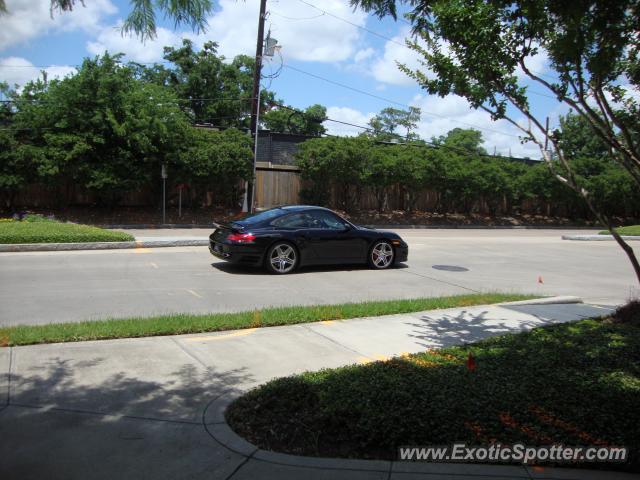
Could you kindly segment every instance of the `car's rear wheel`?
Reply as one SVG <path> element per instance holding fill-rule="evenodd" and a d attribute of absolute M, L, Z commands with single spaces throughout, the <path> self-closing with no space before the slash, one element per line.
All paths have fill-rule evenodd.
<path fill-rule="evenodd" d="M 391 244 L 386 241 L 376 241 L 374 244 L 369 253 L 369 264 L 372 268 L 379 269 L 385 269 L 390 267 L 393 263 L 395 257 L 395 253 Z"/>
<path fill-rule="evenodd" d="M 277 242 L 268 249 L 266 260 L 266 266 L 269 271 L 276 274 L 286 274 L 295 270 L 298 265 L 298 254 L 294 246 L 286 242 Z"/>

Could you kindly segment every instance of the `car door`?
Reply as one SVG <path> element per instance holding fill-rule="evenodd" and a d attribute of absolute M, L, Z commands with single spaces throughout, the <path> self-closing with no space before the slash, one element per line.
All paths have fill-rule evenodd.
<path fill-rule="evenodd" d="M 271 222 L 270 226 L 280 233 L 284 234 L 284 238 L 288 240 L 293 240 L 299 250 L 301 257 L 302 264 L 315 263 L 320 263 L 316 253 L 311 243 L 311 239 L 308 234 L 311 220 L 306 212 L 296 212 L 279 218 Z"/>
<path fill-rule="evenodd" d="M 350 262 L 358 262 L 366 258 L 366 239 L 359 235 L 357 230 L 329 211 L 319 210 L 307 211 L 310 218 L 310 226 L 308 233 L 312 246 L 317 256 L 321 261 L 329 263 Z"/>

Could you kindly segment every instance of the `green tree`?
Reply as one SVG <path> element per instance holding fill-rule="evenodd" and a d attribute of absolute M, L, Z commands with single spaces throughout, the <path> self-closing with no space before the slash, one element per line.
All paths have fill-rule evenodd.
<path fill-rule="evenodd" d="M 331 199 L 331 188 L 335 189 L 337 196 L 337 207 L 350 212 L 359 209 L 359 200 L 367 164 L 372 143 L 369 139 L 361 137 L 355 138 L 346 138 L 330 137 L 307 140 L 301 144 L 296 155 L 297 163 L 301 170 L 301 178 L 311 185 L 300 192 L 304 201 L 326 205 L 330 205 Z"/>
<path fill-rule="evenodd" d="M 559 2 L 551 0 L 519 1 L 478 1 L 453 2 L 446 0 L 351 0 L 352 4 L 381 15 L 397 16 L 396 3 L 408 3 L 411 11 L 406 15 L 413 27 L 413 34 L 423 41 L 412 40 L 409 44 L 422 58 L 422 68 L 415 70 L 402 66 L 403 70 L 431 94 L 443 96 L 453 94 L 464 97 L 472 106 L 489 112 L 494 119 L 503 118 L 522 131 L 527 138 L 539 146 L 542 155 L 556 178 L 579 194 L 595 217 L 608 228 L 627 255 L 640 282 L 640 265 L 632 249 L 614 230 L 612 220 L 600 211 L 592 201 L 590 193 L 571 167 L 569 160 L 555 136 L 547 131 L 544 116 L 535 115 L 530 108 L 526 80 L 547 91 L 560 102 L 566 104 L 587 121 L 594 135 L 603 140 L 610 149 L 612 158 L 631 175 L 640 188 L 640 144 L 638 140 L 638 121 L 640 106 L 632 95 L 640 86 L 640 44 L 636 41 L 640 32 L 640 2 L 636 0 L 587 0 L 575 2 Z M 542 52 L 546 53 L 554 75 L 550 78 L 530 69 L 531 57 Z M 529 125 L 517 122 L 511 111 L 524 116 Z M 545 148 L 547 140 L 551 149 Z"/>
<path fill-rule="evenodd" d="M 183 38 L 182 47 L 164 47 L 164 59 L 172 63 L 172 66 L 157 65 L 150 67 L 132 64 L 132 68 L 136 68 L 136 74 L 141 80 L 149 81 L 173 90 L 180 100 L 181 107 L 192 115 L 195 123 L 206 123 L 221 127 L 248 127 L 252 101 L 253 73 L 256 60 L 244 55 L 238 55 L 230 63 L 222 56 L 217 54 L 218 45 L 214 42 L 206 42 L 200 51 L 195 49 L 192 41 Z M 266 110 L 267 104 L 275 98 L 271 91 L 261 91 L 261 110 Z"/>
<path fill-rule="evenodd" d="M 32 147 L 32 160 L 41 179 L 67 186 L 76 183 L 96 193 L 101 204 L 116 205 L 124 192 L 134 190 L 149 184 L 151 179 L 159 176 L 160 164 L 173 162 L 183 143 L 189 120 L 179 107 L 177 98 L 170 90 L 150 83 L 144 83 L 135 78 L 131 69 L 119 63 L 119 57 L 106 54 L 100 58 L 86 59 L 75 75 L 47 83 L 36 82 L 26 86 L 17 102 L 15 126 L 26 131 L 19 141 Z"/>
<path fill-rule="evenodd" d="M 487 154 L 486 150 L 482 147 L 483 140 L 481 131 L 470 129 L 454 128 L 445 135 L 432 139 L 432 143 L 450 150 L 465 153 L 473 153 L 483 155 Z"/>
<path fill-rule="evenodd" d="M 12 122 L 13 112 L 11 108 L 10 100 L 5 100 L 0 105 L 0 194 L 2 203 L 7 207 L 12 207 L 15 196 L 19 190 L 27 183 L 24 174 L 24 169 L 18 164 L 15 154 L 17 146 L 17 142 L 15 138 L 15 131 L 12 127 Z M 15 94 L 6 82 L 0 82 L 0 98 L 9 98 Z"/>
<path fill-rule="evenodd" d="M 616 162 L 611 157 L 610 147 L 598 137 L 594 135 L 587 121 L 581 116 L 570 113 L 560 118 L 560 127 L 555 133 L 558 143 L 565 154 L 576 176 L 589 192 L 592 201 L 597 208 L 609 216 L 632 216 L 638 209 L 638 189 L 634 187 L 633 178 Z"/>
<path fill-rule="evenodd" d="M 260 120 L 266 129 L 276 132 L 297 134 L 315 136 L 320 136 L 326 133 L 326 129 L 322 123 L 327 119 L 326 111 L 326 107 L 318 104 L 315 104 L 308 107 L 303 111 L 290 107 L 276 105 L 261 115 Z"/>
<path fill-rule="evenodd" d="M 179 181 L 189 184 L 197 200 L 201 202 L 207 191 L 213 191 L 215 195 L 214 199 L 217 204 L 234 208 L 238 206 L 240 197 L 243 192 L 243 183 L 251 178 L 253 174 L 251 159 L 253 155 L 251 144 L 251 138 L 246 134 L 236 129 L 228 129 L 221 131 L 216 131 L 198 128 L 191 128 L 187 138 L 188 146 L 179 156 L 177 177 Z"/>
<path fill-rule="evenodd" d="M 420 119 L 420 109 L 416 107 L 410 107 L 406 110 L 389 107 L 384 109 L 377 115 L 372 118 L 369 122 L 371 129 L 370 136 L 380 141 L 397 141 L 401 140 L 408 141 L 417 140 L 419 137 L 415 131 L 417 128 L 417 124 Z"/>
<path fill-rule="evenodd" d="M 388 209 L 388 197 L 389 189 L 395 184 L 399 182 L 400 165 L 399 158 L 395 149 L 391 146 L 372 145 L 369 151 L 368 159 L 364 167 L 363 176 L 363 184 L 371 189 L 376 199 L 378 212 L 382 212 Z"/>

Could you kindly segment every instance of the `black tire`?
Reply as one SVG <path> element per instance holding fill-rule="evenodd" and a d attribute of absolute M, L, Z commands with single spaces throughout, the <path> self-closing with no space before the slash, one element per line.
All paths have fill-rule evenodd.
<path fill-rule="evenodd" d="M 389 241 L 383 240 L 375 241 L 370 250 L 368 256 L 368 263 L 371 268 L 378 270 L 388 269 L 393 265 L 395 258 L 395 250 Z"/>
<path fill-rule="evenodd" d="M 287 274 L 295 271 L 299 264 L 299 255 L 297 249 L 290 242 L 278 241 L 269 248 L 265 260 L 265 266 L 270 273 L 277 274 Z"/>

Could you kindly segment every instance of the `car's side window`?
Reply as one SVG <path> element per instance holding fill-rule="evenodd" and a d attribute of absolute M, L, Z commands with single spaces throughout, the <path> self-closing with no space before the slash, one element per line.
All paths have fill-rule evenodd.
<path fill-rule="evenodd" d="M 297 228 L 308 228 L 310 224 L 308 216 L 306 213 L 296 213 L 294 214 L 288 215 L 277 219 L 272 222 L 271 225 L 279 228 L 288 228 L 292 229 Z"/>
<path fill-rule="evenodd" d="M 312 228 L 320 228 L 338 230 L 344 230 L 346 224 L 336 216 L 328 212 L 320 210 L 316 211 L 309 212 L 309 215 L 312 221 Z"/>

